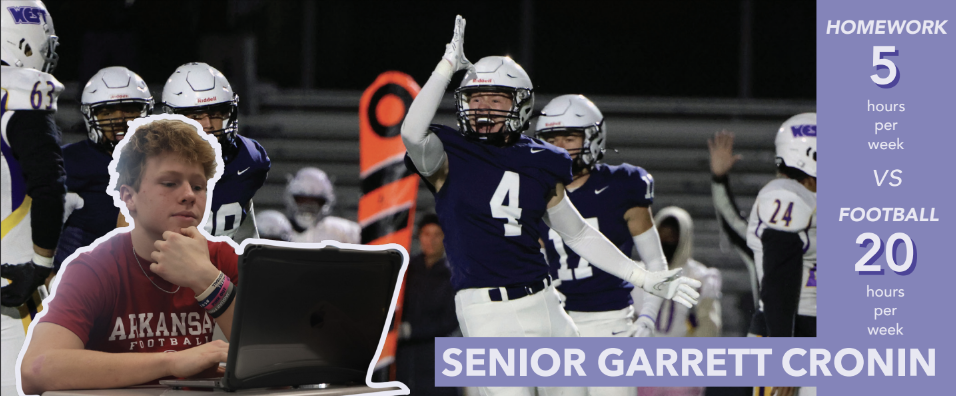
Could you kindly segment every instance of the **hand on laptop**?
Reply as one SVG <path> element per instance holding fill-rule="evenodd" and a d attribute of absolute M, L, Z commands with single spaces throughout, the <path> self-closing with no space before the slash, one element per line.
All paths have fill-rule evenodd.
<path fill-rule="evenodd" d="M 228 343 L 220 340 L 216 340 L 183 351 L 168 353 L 167 368 L 169 375 L 180 378 L 192 377 L 207 370 L 218 369 L 219 363 L 227 360 L 228 350 Z"/>
<path fill-rule="evenodd" d="M 167 231 L 163 233 L 163 239 L 155 242 L 156 251 L 152 252 L 152 259 L 157 262 L 150 265 L 150 269 L 168 282 L 184 287 L 190 288 L 198 295 L 207 289 L 217 278 L 219 271 L 210 261 L 207 241 L 195 227 L 182 228 L 182 233 Z"/>

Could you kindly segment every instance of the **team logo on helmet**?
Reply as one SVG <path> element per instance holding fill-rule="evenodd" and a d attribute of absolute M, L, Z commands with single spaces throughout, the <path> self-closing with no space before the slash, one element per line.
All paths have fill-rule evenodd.
<path fill-rule="evenodd" d="M 790 127 L 794 137 L 801 137 L 805 136 L 810 137 L 817 137 L 816 125 L 794 125 Z"/>
<path fill-rule="evenodd" d="M 42 19 L 42 23 L 48 23 L 46 10 L 36 7 L 17 6 L 13 7 L 7 7 L 13 18 L 16 24 L 40 24 Z"/>

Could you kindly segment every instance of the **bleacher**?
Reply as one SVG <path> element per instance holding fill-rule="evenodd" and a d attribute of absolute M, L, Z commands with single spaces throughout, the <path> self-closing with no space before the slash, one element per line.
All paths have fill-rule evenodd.
<path fill-rule="evenodd" d="M 744 157 L 734 168 L 732 187 L 741 210 L 748 213 L 757 192 L 774 174 L 773 137 L 779 125 L 791 115 L 816 110 L 814 101 L 793 101 L 608 97 L 590 97 L 605 115 L 608 125 L 607 164 L 626 162 L 641 166 L 653 174 L 655 181 L 655 210 L 676 204 L 690 212 L 695 221 L 695 259 L 722 270 L 724 298 L 722 302 L 725 335 L 742 336 L 749 321 L 739 307 L 751 302 L 749 276 L 743 263 L 727 243 L 722 241 L 711 200 L 709 162 L 706 140 L 717 130 L 728 129 L 736 133 L 735 150 Z M 240 114 L 240 133 L 259 141 L 270 155 L 273 165 L 266 184 L 254 198 L 256 211 L 269 209 L 284 210 L 284 190 L 287 176 L 304 166 L 316 166 L 326 171 L 336 184 L 337 205 L 333 214 L 355 220 L 360 195 L 359 178 L 358 107 L 361 91 L 343 91 L 280 89 L 260 83 L 256 91 L 257 108 Z M 80 121 L 77 83 L 66 83 L 67 89 L 60 99 L 57 121 L 64 133 L 64 144 L 84 139 L 87 135 L 70 130 Z M 454 107 L 450 93 L 444 99 L 434 122 L 455 126 Z M 434 198 L 422 185 L 418 198 L 417 214 L 433 211 Z M 556 95 L 537 94 L 535 103 L 538 110 Z M 149 84 L 158 103 L 162 90 L 161 84 Z"/>

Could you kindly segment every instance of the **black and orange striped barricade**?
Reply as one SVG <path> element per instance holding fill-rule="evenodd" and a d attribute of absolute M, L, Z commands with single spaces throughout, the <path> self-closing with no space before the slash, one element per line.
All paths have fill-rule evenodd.
<path fill-rule="evenodd" d="M 405 148 L 400 135 L 401 126 L 408 108 L 420 90 L 419 86 L 409 75 L 395 71 L 389 71 L 380 75 L 362 95 L 359 111 L 360 125 L 360 172 L 362 196 L 359 201 L 358 221 L 362 228 L 362 243 L 374 245 L 392 243 L 400 244 L 410 251 L 413 231 L 419 178 L 404 166 Z M 404 279 L 386 342 L 376 369 L 390 365 L 395 361 L 405 283 Z M 391 365 L 390 377 L 395 378 L 395 366 Z"/>

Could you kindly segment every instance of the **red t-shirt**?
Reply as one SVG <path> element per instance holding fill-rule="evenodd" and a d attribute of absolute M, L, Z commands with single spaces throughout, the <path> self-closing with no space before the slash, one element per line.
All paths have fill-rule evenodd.
<path fill-rule="evenodd" d="M 58 324 L 75 333 L 83 342 L 86 349 L 112 353 L 129 352 L 163 352 L 184 350 L 211 341 L 215 322 L 198 303 L 192 290 L 184 286 L 172 294 L 159 290 L 175 291 L 177 286 L 166 281 L 148 269 L 150 261 L 140 257 L 137 263 L 129 233 L 120 233 L 101 243 L 91 251 L 82 254 L 64 266 L 54 299 L 47 304 L 47 312 L 39 321 Z M 208 241 L 211 263 L 238 284 L 237 256 L 233 247 L 226 243 Z"/>

